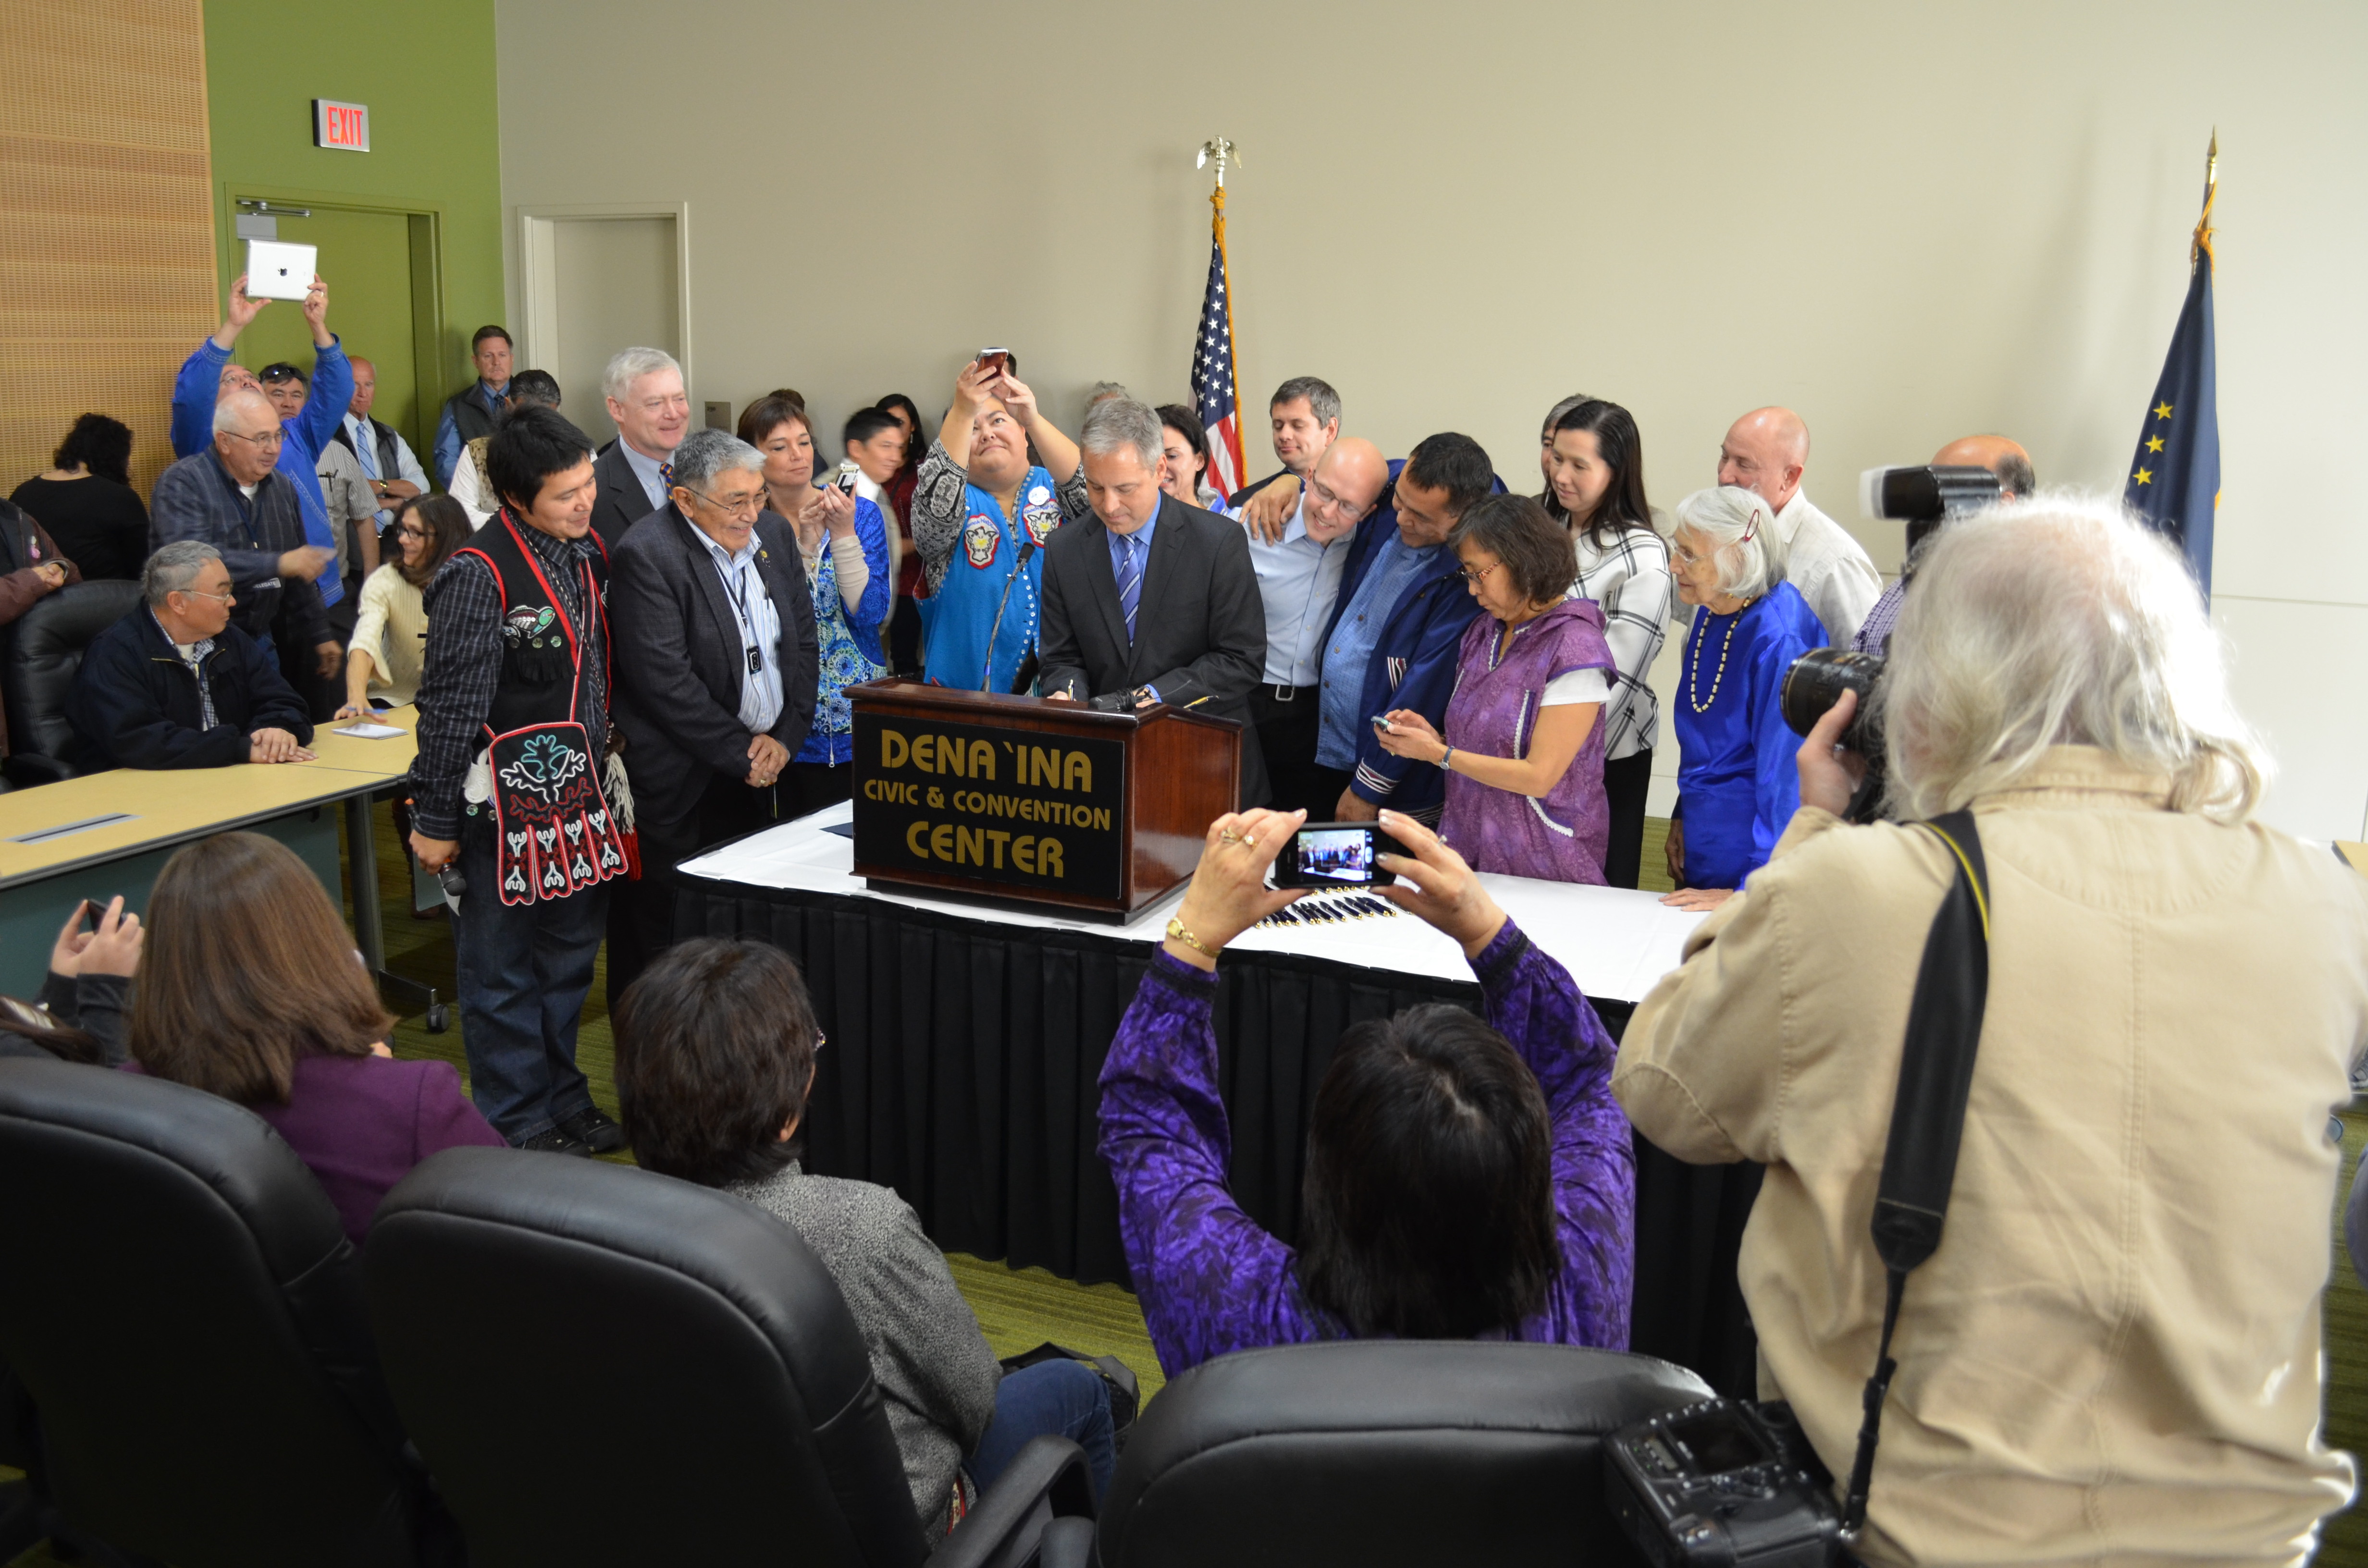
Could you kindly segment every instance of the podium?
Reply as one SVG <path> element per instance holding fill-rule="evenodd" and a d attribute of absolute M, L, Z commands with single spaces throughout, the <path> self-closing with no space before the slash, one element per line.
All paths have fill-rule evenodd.
<path fill-rule="evenodd" d="M 1212 819 L 1238 808 L 1242 737 L 1240 724 L 1162 704 L 1133 712 L 1110 712 L 1030 697 L 963 691 L 887 678 L 848 687 L 853 724 L 854 872 L 872 885 L 1037 905 L 1120 923 L 1190 879 Z"/>

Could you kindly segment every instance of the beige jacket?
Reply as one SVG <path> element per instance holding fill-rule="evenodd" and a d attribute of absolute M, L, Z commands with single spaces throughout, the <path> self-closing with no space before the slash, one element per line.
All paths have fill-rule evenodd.
<path fill-rule="evenodd" d="M 2056 747 L 2021 786 L 1975 802 L 1993 892 L 1988 1003 L 1946 1229 L 1938 1253 L 1908 1278 L 1862 1554 L 1896 1563 L 2298 1562 L 2352 1487 L 2351 1460 L 2321 1445 L 2321 1305 L 2340 1150 L 2327 1130 L 2368 1035 L 2368 881 L 2280 833 L 2169 812 L 2162 784 L 2087 747 Z M 1814 1446 L 1838 1473 L 1848 1472 L 1880 1328 L 1884 1275 L 1868 1234 L 1914 975 L 1952 867 L 1930 833 L 1891 824 L 1854 828 L 1804 807 L 1751 882 L 1690 938 L 1687 960 L 1638 1006 L 1621 1047 L 1612 1088 L 1638 1129 L 1661 1147 L 1694 1163 L 1759 1160 L 1769 1170 L 1741 1246 L 1740 1280 L 1759 1335 L 1762 1393 L 1791 1399 Z"/>

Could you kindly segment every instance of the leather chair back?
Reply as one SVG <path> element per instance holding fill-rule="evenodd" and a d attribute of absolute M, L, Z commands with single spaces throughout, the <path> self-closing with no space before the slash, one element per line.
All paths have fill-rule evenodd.
<path fill-rule="evenodd" d="M 1460 1562 L 1641 1563 L 1605 1502 L 1602 1438 L 1633 1421 L 1711 1396 L 1694 1374 L 1647 1357 L 1562 1346 L 1504 1343 L 1375 1341 L 1317 1344 L 1238 1353 L 1203 1363 L 1165 1387 L 1132 1431 L 1100 1515 L 1100 1568 L 1167 1568 L 1213 1563 L 1240 1568 L 1328 1562 L 1376 1568 Z"/>
<path fill-rule="evenodd" d="M 93 640 L 142 602 L 139 583 L 120 580 L 92 580 L 61 589 L 40 600 L 13 623 L 5 659 L 0 659 L 0 704 L 6 704 L 10 751 L 65 761 L 79 744 L 67 713 L 67 703 L 85 650 Z"/>
<path fill-rule="evenodd" d="M 923 1536 L 861 1337 L 832 1278 L 791 1226 L 729 1195 L 631 1167 L 507 1149 L 456 1148 L 430 1156 L 388 1195 L 374 1221 L 366 1263 L 367 1290 L 394 1402 L 483 1568 L 696 1562 L 894 1567 L 923 1560 Z"/>
<path fill-rule="evenodd" d="M 49 1488 L 65 1521 L 121 1549 L 189 1568 L 252 1568 L 271 1564 L 401 1568 L 419 1561 L 419 1488 L 376 1370 L 356 1254 L 327 1196 L 296 1154 L 251 1111 L 202 1091 L 135 1074 L 56 1062 L 8 1058 L 0 1065 L 0 1247 L 10 1285 L 0 1292 L 0 1355 L 37 1405 Z"/>

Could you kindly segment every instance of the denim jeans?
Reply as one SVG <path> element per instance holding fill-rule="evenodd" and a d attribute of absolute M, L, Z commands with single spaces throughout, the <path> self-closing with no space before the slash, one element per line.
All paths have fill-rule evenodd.
<path fill-rule="evenodd" d="M 577 1028 L 605 929 L 609 887 L 606 883 L 564 899 L 513 906 L 501 903 L 489 805 L 464 820 L 459 865 L 468 885 L 454 918 L 458 996 L 473 1101 L 494 1129 L 516 1145 L 592 1107 L 588 1083 L 575 1064 Z"/>
<path fill-rule="evenodd" d="M 1033 1437 L 1048 1434 L 1069 1437 L 1084 1448 L 1097 1503 L 1106 1494 L 1116 1460 L 1108 1386 L 1095 1369 L 1077 1361 L 1063 1359 L 1043 1362 L 1006 1375 L 997 1389 L 996 1414 L 965 1468 L 982 1491 L 991 1488 Z"/>

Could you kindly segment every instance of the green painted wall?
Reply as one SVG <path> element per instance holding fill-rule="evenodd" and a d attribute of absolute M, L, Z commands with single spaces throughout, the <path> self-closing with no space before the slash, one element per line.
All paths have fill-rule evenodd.
<path fill-rule="evenodd" d="M 224 287 L 243 267 L 245 246 L 233 239 L 233 198 L 354 202 L 431 213 L 438 254 L 435 370 L 442 385 L 418 389 L 426 410 L 468 379 L 468 336 L 484 323 L 504 321 L 505 301 L 494 0 L 398 0 L 398 4 L 293 11 L 275 0 L 205 0 L 207 76 L 221 276 Z M 317 97 L 363 103 L 370 108 L 371 151 L 358 153 L 313 146 L 311 101 Z M 332 326 L 340 312 L 336 280 L 330 278 Z"/>

